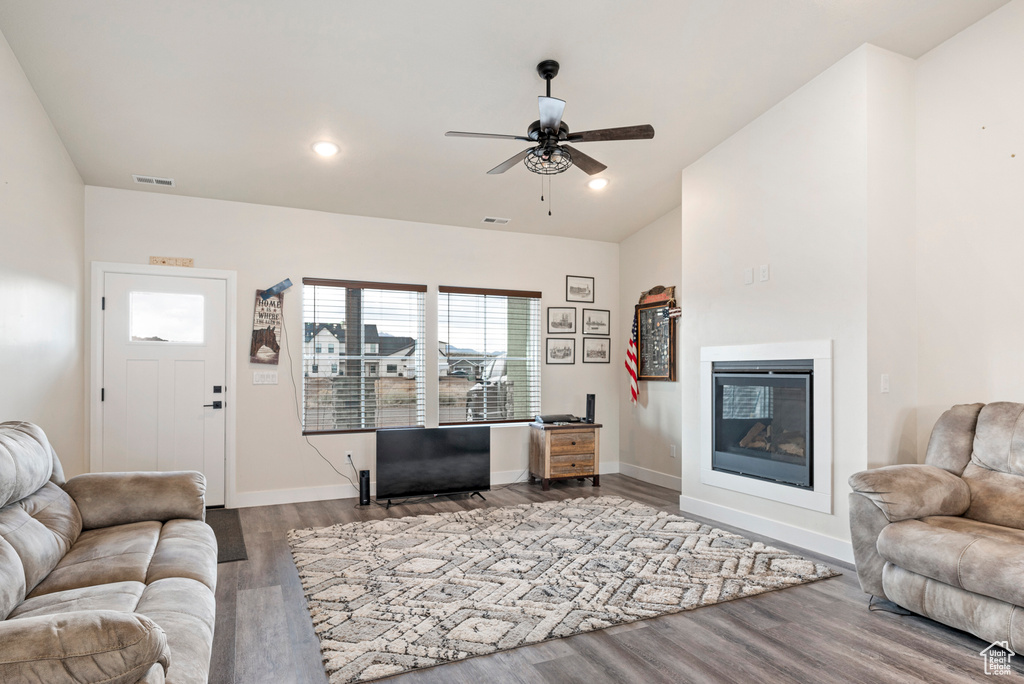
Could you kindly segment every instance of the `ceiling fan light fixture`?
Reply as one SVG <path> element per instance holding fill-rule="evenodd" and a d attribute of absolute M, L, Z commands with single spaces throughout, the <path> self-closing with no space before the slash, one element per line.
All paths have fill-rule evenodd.
<path fill-rule="evenodd" d="M 552 175 L 564 172 L 572 166 L 572 158 L 570 152 L 557 146 L 552 148 L 539 146 L 529 151 L 524 160 L 524 165 L 532 172 L 543 175 Z"/>
<path fill-rule="evenodd" d="M 317 141 L 312 146 L 313 151 L 320 156 L 325 157 L 330 157 L 338 154 L 340 148 L 337 144 L 327 141 Z"/>
<path fill-rule="evenodd" d="M 593 190 L 597 191 L 602 190 L 607 186 L 609 181 L 605 178 L 594 178 L 587 183 L 588 187 Z"/>

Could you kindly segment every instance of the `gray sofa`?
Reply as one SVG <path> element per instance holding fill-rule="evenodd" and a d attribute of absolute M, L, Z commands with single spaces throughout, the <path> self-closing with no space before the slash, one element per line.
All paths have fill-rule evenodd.
<path fill-rule="evenodd" d="M 207 682 L 215 615 L 216 540 L 205 520 L 205 480 L 199 472 L 83 474 L 65 482 L 60 461 L 40 428 L 26 422 L 0 423 L 0 682 L 64 683 Z"/>
<path fill-rule="evenodd" d="M 958 405 L 943 414 L 934 426 L 926 453 L 925 464 L 888 466 L 857 473 L 850 478 L 850 522 L 858 577 L 865 592 L 889 600 L 909 610 L 973 634 L 988 642 L 1006 641 L 1015 653 L 1024 647 L 1024 404 L 1004 403 Z"/>

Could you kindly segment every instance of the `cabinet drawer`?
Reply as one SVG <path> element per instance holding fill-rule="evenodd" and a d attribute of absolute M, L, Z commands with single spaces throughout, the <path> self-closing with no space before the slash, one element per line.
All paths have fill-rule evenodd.
<path fill-rule="evenodd" d="M 551 434 L 550 445 L 550 452 L 552 456 L 559 454 L 580 454 L 593 453 L 595 449 L 595 437 L 593 431 L 590 430 L 586 431 L 562 431 Z"/>
<path fill-rule="evenodd" d="M 594 474 L 594 465 L 592 457 L 576 460 L 567 460 L 561 459 L 557 461 L 552 459 L 550 466 L 550 473 L 552 478 L 578 476 L 576 477 L 590 476 Z"/>

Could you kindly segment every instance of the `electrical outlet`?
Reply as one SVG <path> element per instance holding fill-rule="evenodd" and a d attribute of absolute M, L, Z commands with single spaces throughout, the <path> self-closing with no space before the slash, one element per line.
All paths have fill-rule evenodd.
<path fill-rule="evenodd" d="M 352 451 L 346 451 L 346 457 L 349 462 L 352 463 L 352 459 L 353 453 Z"/>
<path fill-rule="evenodd" d="M 767 282 L 770 278 L 770 269 L 769 264 L 762 264 L 759 268 L 759 276 L 761 282 Z"/>
<path fill-rule="evenodd" d="M 890 381 L 889 374 L 881 374 L 881 385 L 880 389 L 881 393 L 890 393 Z"/>
<path fill-rule="evenodd" d="M 275 371 L 253 371 L 253 385 L 274 385 L 278 384 L 278 373 Z"/>
<path fill-rule="evenodd" d="M 676 445 L 672 444 L 671 446 L 670 444 L 670 458 L 674 459 L 677 457 L 676 450 Z"/>
<path fill-rule="evenodd" d="M 754 271 L 753 267 L 749 267 L 744 270 L 744 285 L 750 285 L 754 283 Z"/>

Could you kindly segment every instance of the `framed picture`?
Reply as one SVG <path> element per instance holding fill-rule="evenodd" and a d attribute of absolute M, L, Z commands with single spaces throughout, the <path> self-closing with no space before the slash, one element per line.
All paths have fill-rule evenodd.
<path fill-rule="evenodd" d="M 652 304 L 641 304 L 636 306 L 637 320 L 637 380 L 675 381 L 675 346 L 674 319 L 669 317 L 669 302 Z"/>
<path fill-rule="evenodd" d="M 611 350 L 610 345 L 611 341 L 610 338 L 600 338 L 592 337 L 583 339 L 582 352 L 582 363 L 610 363 Z"/>
<path fill-rule="evenodd" d="M 571 334 L 576 333 L 576 307 L 548 307 L 547 322 L 547 332 L 550 334 Z"/>
<path fill-rule="evenodd" d="M 573 302 L 594 303 L 594 283 L 595 279 L 593 277 L 566 275 L 566 302 Z"/>
<path fill-rule="evenodd" d="M 575 339 L 569 338 L 553 338 L 549 337 L 546 341 L 546 364 L 575 364 Z"/>
<path fill-rule="evenodd" d="M 582 316 L 582 333 L 585 335 L 602 335 L 606 336 L 610 335 L 610 310 L 604 310 L 588 309 L 584 308 Z"/>

